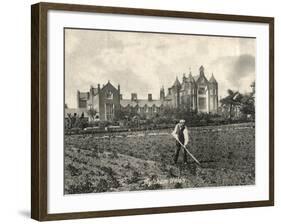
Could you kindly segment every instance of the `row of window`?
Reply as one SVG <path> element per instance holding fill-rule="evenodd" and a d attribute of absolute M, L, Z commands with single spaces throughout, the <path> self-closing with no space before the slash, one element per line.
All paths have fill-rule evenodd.
<path fill-rule="evenodd" d="M 159 107 L 153 106 L 155 107 L 140 107 L 136 108 L 136 112 L 141 113 L 156 113 L 160 112 L 163 108 L 164 107 Z M 134 108 L 126 107 L 128 108 L 124 108 L 127 109 L 134 110 Z"/>
<path fill-rule="evenodd" d="M 198 94 L 206 94 L 207 88 L 208 87 L 199 87 L 198 92 Z M 196 94 L 196 90 L 194 89 L 186 89 L 188 90 L 184 91 L 184 93 L 190 95 L 190 94 L 194 94 L 194 95 Z M 211 95 L 215 95 L 217 94 L 217 90 L 215 89 L 211 89 L 210 92 Z"/>

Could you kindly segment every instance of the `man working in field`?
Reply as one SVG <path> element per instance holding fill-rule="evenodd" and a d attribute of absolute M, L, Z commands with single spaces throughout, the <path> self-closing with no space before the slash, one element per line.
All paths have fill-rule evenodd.
<path fill-rule="evenodd" d="M 189 135 L 187 127 L 185 125 L 185 120 L 181 119 L 183 120 L 178 121 L 180 122 L 175 126 L 174 132 L 173 130 L 172 134 L 177 141 L 176 142 L 176 149 L 174 157 L 174 163 L 176 164 L 178 159 L 179 153 L 183 144 L 183 146 L 185 146 L 187 148 L 189 140 Z M 187 152 L 184 148 L 184 163 L 187 163 Z M 182 145 L 181 144 L 179 143 L 182 143 Z"/>

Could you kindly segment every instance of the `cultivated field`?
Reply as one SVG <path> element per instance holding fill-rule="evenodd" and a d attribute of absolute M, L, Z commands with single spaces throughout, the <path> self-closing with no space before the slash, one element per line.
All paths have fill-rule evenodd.
<path fill-rule="evenodd" d="M 182 159 L 182 151 L 180 154 L 177 166 L 173 164 L 173 156 L 175 148 L 175 141 L 170 134 L 172 130 L 165 130 L 141 132 L 105 133 L 103 134 L 65 135 L 65 193 L 68 194 L 98 192 L 145 190 L 201 187 L 220 186 L 247 185 L 255 184 L 255 133 L 254 124 L 246 124 L 230 125 L 211 127 L 191 128 L 191 151 L 201 163 L 201 168 L 197 165 L 189 158 L 189 163 L 184 165 Z"/>

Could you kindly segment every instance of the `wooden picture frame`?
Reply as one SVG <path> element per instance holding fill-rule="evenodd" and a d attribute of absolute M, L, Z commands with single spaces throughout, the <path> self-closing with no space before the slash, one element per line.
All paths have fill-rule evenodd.
<path fill-rule="evenodd" d="M 31 66 L 31 118 L 31 132 L 32 136 L 31 147 L 32 162 L 31 167 L 31 218 L 41 221 L 69 219 L 74 219 L 115 216 L 135 215 L 148 214 L 210 210 L 267 206 L 274 206 L 274 18 L 270 17 L 231 15 L 204 13 L 198 12 L 169 11 L 145 9 L 96 6 L 49 3 L 39 3 L 31 6 L 31 38 L 32 42 L 31 49 L 31 57 L 32 61 Z M 48 148 L 48 132 L 47 128 L 48 124 L 48 101 L 47 97 L 48 87 L 47 63 L 48 59 L 47 51 L 48 45 L 48 37 L 47 30 L 48 22 L 47 15 L 50 10 L 55 10 L 79 12 L 129 15 L 174 18 L 203 19 L 202 20 L 238 22 L 260 23 L 269 25 L 269 118 L 269 173 L 268 188 L 269 200 L 248 201 L 228 203 L 220 203 L 195 205 L 173 206 L 142 208 L 136 208 L 111 210 L 48 214 L 48 209 Z"/>

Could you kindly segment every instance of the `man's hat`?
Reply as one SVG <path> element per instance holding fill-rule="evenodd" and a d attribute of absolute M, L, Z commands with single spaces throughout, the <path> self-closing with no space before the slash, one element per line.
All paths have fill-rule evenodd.
<path fill-rule="evenodd" d="M 185 121 L 186 120 L 182 119 L 178 122 L 183 123 L 185 123 Z"/>

